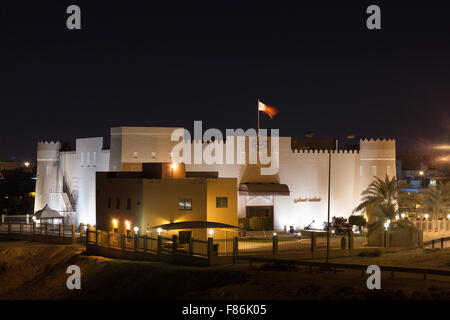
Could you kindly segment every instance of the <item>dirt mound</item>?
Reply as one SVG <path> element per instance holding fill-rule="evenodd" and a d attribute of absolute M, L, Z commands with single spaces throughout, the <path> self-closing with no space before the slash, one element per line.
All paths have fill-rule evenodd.
<path fill-rule="evenodd" d="M 188 293 L 194 291 L 202 291 L 210 288 L 245 282 L 247 272 L 199 268 L 181 267 L 162 263 L 116 260 L 84 255 L 84 247 L 78 246 L 36 244 L 23 242 L 20 247 L 16 243 L 10 247 L 3 244 L 0 248 L 0 299 L 175 299 L 182 299 Z M 69 276 L 66 272 L 68 265 L 78 265 L 81 270 L 81 290 L 67 290 L 66 281 Z"/>

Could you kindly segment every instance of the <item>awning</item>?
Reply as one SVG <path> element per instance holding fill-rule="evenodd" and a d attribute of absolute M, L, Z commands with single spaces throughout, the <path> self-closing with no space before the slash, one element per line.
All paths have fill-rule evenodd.
<path fill-rule="evenodd" d="M 237 229 L 238 227 L 222 223 L 203 221 L 187 221 L 183 222 L 178 222 L 165 224 L 153 227 L 152 228 L 152 229 L 156 229 L 160 228 L 164 230 L 170 230 L 191 229 L 198 229 L 202 228 L 209 229 L 218 228 L 233 229 Z"/>
<path fill-rule="evenodd" d="M 261 195 L 276 195 L 289 196 L 290 194 L 289 188 L 286 184 L 272 183 L 243 183 L 239 185 L 239 195 L 250 195 L 254 196 Z"/>
<path fill-rule="evenodd" d="M 36 219 L 58 219 L 62 219 L 65 217 L 62 215 L 57 211 L 52 209 L 46 204 L 44 208 L 35 212 Z"/>

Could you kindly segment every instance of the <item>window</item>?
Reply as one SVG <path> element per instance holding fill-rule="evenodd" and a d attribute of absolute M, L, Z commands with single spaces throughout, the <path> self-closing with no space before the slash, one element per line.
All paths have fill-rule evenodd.
<path fill-rule="evenodd" d="M 46 169 L 46 175 L 49 176 L 51 175 L 51 166 L 47 166 Z"/>
<path fill-rule="evenodd" d="M 111 208 L 112 202 L 112 201 L 111 197 L 108 197 L 108 208 Z"/>
<path fill-rule="evenodd" d="M 129 210 L 131 210 L 131 199 L 129 198 L 128 197 L 127 202 L 126 209 Z"/>
<path fill-rule="evenodd" d="M 138 152 L 133 152 L 133 158 L 137 159 L 138 157 Z"/>
<path fill-rule="evenodd" d="M 88 167 L 90 164 L 90 152 L 87 152 L 87 161 L 86 159 L 87 162 Z"/>
<path fill-rule="evenodd" d="M 96 166 L 96 152 L 93 152 L 93 165 Z"/>
<path fill-rule="evenodd" d="M 82 151 L 80 154 L 80 163 L 82 167 L 84 164 L 84 154 Z"/>
<path fill-rule="evenodd" d="M 360 169 L 360 177 L 364 176 L 363 175 L 363 167 L 361 164 Z"/>
<path fill-rule="evenodd" d="M 228 197 L 216 197 L 216 208 L 228 208 Z"/>
<path fill-rule="evenodd" d="M 116 202 L 116 209 L 120 209 L 120 199 L 121 198 L 117 197 Z"/>
<path fill-rule="evenodd" d="M 178 204 L 179 210 L 192 210 L 192 199 L 179 199 Z"/>
<path fill-rule="evenodd" d="M 156 157 L 156 152 L 152 152 L 151 155 L 151 156 L 154 160 Z"/>

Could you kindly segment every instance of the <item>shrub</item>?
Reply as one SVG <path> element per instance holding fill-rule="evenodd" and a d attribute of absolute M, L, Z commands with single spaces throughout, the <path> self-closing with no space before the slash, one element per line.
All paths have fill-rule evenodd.
<path fill-rule="evenodd" d="M 238 227 L 241 229 L 248 229 L 249 227 L 248 223 L 248 219 L 246 218 L 239 218 L 238 221 Z"/>
<path fill-rule="evenodd" d="M 248 219 L 248 229 L 251 230 L 256 230 L 260 231 L 267 230 L 272 230 L 273 228 L 273 218 L 271 217 L 252 217 Z"/>
<path fill-rule="evenodd" d="M 363 226 L 364 228 L 366 225 L 366 219 L 365 221 L 364 216 L 359 215 L 353 215 L 349 217 L 349 223 L 351 226 L 355 225 L 359 227 Z"/>

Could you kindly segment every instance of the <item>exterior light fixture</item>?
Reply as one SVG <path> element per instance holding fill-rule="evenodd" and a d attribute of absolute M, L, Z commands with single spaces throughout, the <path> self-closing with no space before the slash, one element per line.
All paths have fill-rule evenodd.
<path fill-rule="evenodd" d="M 131 225 L 130 221 L 126 220 L 125 223 L 126 229 L 129 230 L 131 229 Z"/>
<path fill-rule="evenodd" d="M 407 216 L 406 215 L 405 213 L 402 213 L 401 216 L 403 219 Z"/>
<path fill-rule="evenodd" d="M 139 227 L 137 226 L 136 225 L 133 229 L 135 234 L 137 234 L 139 231 Z"/>
<path fill-rule="evenodd" d="M 419 175 L 422 176 L 424 175 L 424 171 L 420 170 L 422 171 L 419 171 Z"/>
<path fill-rule="evenodd" d="M 278 234 L 275 232 L 274 231 L 273 236 L 276 236 Z"/>
<path fill-rule="evenodd" d="M 36 216 L 32 216 L 32 220 L 35 221 L 36 221 Z"/>
<path fill-rule="evenodd" d="M 427 214 L 424 215 L 425 219 L 428 219 L 429 215 Z"/>
<path fill-rule="evenodd" d="M 397 221 L 400 219 L 399 215 L 396 215 L 395 218 Z"/>
<path fill-rule="evenodd" d="M 118 223 L 117 219 L 114 219 L 112 220 L 113 228 L 118 228 Z"/>
<path fill-rule="evenodd" d="M 384 223 L 385 230 L 388 230 L 389 224 L 387 221 L 386 223 Z"/>
<path fill-rule="evenodd" d="M 24 166 L 28 168 L 30 166 L 30 162 L 26 161 L 25 163 L 24 161 Z"/>
<path fill-rule="evenodd" d="M 212 237 L 214 233 L 214 230 L 212 229 L 209 230 L 209 235 Z"/>
<path fill-rule="evenodd" d="M 161 234 L 162 230 L 161 228 L 157 228 L 157 231 L 159 235 Z"/>
<path fill-rule="evenodd" d="M 171 168 L 174 170 L 176 170 L 178 166 L 177 163 L 173 162 L 175 163 L 172 163 Z"/>
<path fill-rule="evenodd" d="M 448 214 L 447 216 L 447 220 L 448 218 L 450 221 L 450 214 Z"/>

